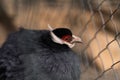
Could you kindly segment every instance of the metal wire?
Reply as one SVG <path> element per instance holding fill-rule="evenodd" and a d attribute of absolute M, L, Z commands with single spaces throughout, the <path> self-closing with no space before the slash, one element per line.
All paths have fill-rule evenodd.
<path fill-rule="evenodd" d="M 82 52 L 84 54 L 85 51 L 89 48 L 90 48 L 90 44 L 94 41 L 92 40 L 96 40 L 97 42 L 97 44 L 99 48 L 100 51 L 99 43 L 98 38 L 97 40 L 97 36 L 102 30 L 105 35 L 107 44 L 106 45 L 101 51 L 98 52 L 100 53 L 97 53 L 97 57 L 96 55 L 92 60 L 90 64 L 91 65 L 95 64 L 96 60 L 99 58 L 102 64 L 101 63 L 103 70 L 98 76 L 97 74 L 97 77 L 92 80 L 98 80 L 104 77 L 104 74 L 111 70 L 113 71 L 114 78 L 115 80 L 119 80 L 119 74 L 117 74 L 114 68 L 114 66 L 120 63 L 120 61 L 116 61 L 115 63 L 114 58 L 110 49 L 109 46 L 113 44 L 111 43 L 117 42 L 117 43 L 120 48 L 120 41 L 119 43 L 120 37 L 119 39 L 120 35 L 120 32 L 117 26 L 114 21 L 114 16 L 116 15 L 117 11 L 120 11 L 120 3 L 118 3 L 117 7 L 113 10 L 112 11 L 109 5 L 110 10 L 110 14 L 111 13 L 108 19 L 106 21 L 104 18 L 103 14 L 101 10 L 101 5 L 107 1 L 105 0 L 103 0 L 96 9 L 98 10 L 102 23 L 100 27 L 98 29 L 94 35 L 88 42 Z M 105 54 L 103 53 L 107 50 L 110 56 L 112 62 L 112 66 L 111 64 L 110 68 L 106 69 L 104 69 L 104 64 L 102 63 L 104 63 L 101 57 L 102 54 Z M 108 34 L 105 29 L 108 23 L 110 23 L 110 20 L 113 25 L 115 29 L 115 33 L 116 32 L 114 37 L 110 42 L 108 39 Z M 94 14 L 97 12 L 93 12 L 92 8 L 90 3 L 89 2 L 89 7 L 92 14 L 90 18 L 84 27 L 83 32 L 81 32 L 81 37 L 85 35 L 84 34 L 86 31 L 90 23 L 91 22 L 93 21 L 94 26 L 96 26 L 94 22 L 95 22 L 93 18 L 94 18 Z M 85 66 L 87 67 L 83 70 L 82 71 L 81 73 L 83 74 L 87 72 L 90 66 Z"/>

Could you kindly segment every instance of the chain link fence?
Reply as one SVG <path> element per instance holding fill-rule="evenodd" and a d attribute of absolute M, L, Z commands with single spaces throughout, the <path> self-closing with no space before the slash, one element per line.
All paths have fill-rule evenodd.
<path fill-rule="evenodd" d="M 120 3 L 119 1 L 115 1 L 113 2 L 109 0 L 102 0 L 96 7 L 97 11 L 93 10 L 92 5 L 90 3 L 91 1 L 89 0 L 88 3 L 90 9 L 91 15 L 89 19 L 85 25 L 83 31 L 81 32 L 81 36 L 82 36 L 87 33 L 86 31 L 92 21 L 93 21 L 94 26 L 96 27 L 99 25 L 96 25 L 94 18 L 98 18 L 96 17 L 99 16 L 100 16 L 99 19 L 101 20 L 101 24 L 99 24 L 100 27 L 96 29 L 95 33 L 93 35 L 89 41 L 86 44 L 85 48 L 83 48 L 83 52 L 82 53 L 84 54 L 88 48 L 91 48 L 93 54 L 89 54 L 90 55 L 92 55 L 92 59 L 90 59 L 89 58 L 88 54 L 85 55 L 83 55 L 87 57 L 84 57 L 86 62 L 89 62 L 84 69 L 82 73 L 83 73 L 84 76 L 84 73 L 88 72 L 89 69 L 91 65 L 93 65 L 95 69 L 96 63 L 98 68 L 99 67 L 101 71 L 97 73 L 97 75 L 92 77 L 95 77 L 89 80 L 119 80 L 120 80 L 119 74 L 120 76 L 119 70 L 120 64 L 119 66 L 120 60 L 120 54 L 119 56 L 120 50 L 120 30 L 119 23 L 118 25 L 116 20 L 115 22 L 116 17 L 115 16 L 119 17 L 118 16 L 120 15 L 116 14 L 120 12 Z M 104 12 L 104 8 L 106 8 L 105 12 L 106 11 L 108 10 L 109 14 L 106 20 L 106 14 Z M 108 6 L 109 3 L 113 3 L 116 5 L 112 5 Z M 99 14 L 95 17 L 96 11 Z M 112 39 L 110 39 L 110 34 L 113 34 L 111 35 Z M 112 30 L 110 30 L 109 31 L 110 27 L 111 26 Z M 98 50 L 97 54 L 96 51 L 94 50 Z M 99 38 L 102 35 L 103 37 Z M 108 25 L 108 24 L 112 24 L 112 25 Z M 92 75 L 90 74 L 88 73 L 88 75 Z M 84 79 L 82 80 L 86 80 L 86 79 L 82 78 Z M 101 31 L 103 33 L 101 34 Z M 105 5 L 103 4 L 106 3 Z M 94 48 L 97 47 L 99 48 Z M 113 8 L 114 6 L 114 10 Z M 110 33 L 108 32 L 110 31 Z M 96 44 L 95 42 L 96 40 Z M 105 40 L 105 44 L 104 42 Z M 117 55 L 115 55 L 116 53 Z M 118 59 L 117 58 L 118 55 Z M 90 62 L 88 61 L 90 60 Z M 112 31 L 113 30 L 115 31 Z M 115 33 L 112 33 L 113 32 Z M 103 38 L 105 39 L 102 39 Z M 115 47 L 112 47 L 113 46 Z M 97 70 L 98 72 L 98 69 Z M 94 70 L 93 71 L 94 73 Z M 88 80 L 90 79 L 87 79 Z"/>
<path fill-rule="evenodd" d="M 73 32 L 73 33 L 78 35 L 83 39 L 84 43 L 76 46 L 74 49 L 80 55 L 81 59 L 81 80 L 120 80 L 120 52 L 120 1 L 118 0 L 1 0 L 0 3 L 1 4 L 0 9 L 1 9 L 0 13 L 0 25 L 1 25 L 7 28 L 13 28 L 21 26 L 25 28 L 32 29 L 48 29 L 47 26 L 49 24 L 55 28 L 56 27 L 65 27 L 70 28 Z M 4 18 L 8 20 L 3 22 L 2 22 Z M 2 12 L 6 13 L 6 15 L 2 15 L 4 14 Z M 12 26 L 7 26 L 10 25 Z"/>

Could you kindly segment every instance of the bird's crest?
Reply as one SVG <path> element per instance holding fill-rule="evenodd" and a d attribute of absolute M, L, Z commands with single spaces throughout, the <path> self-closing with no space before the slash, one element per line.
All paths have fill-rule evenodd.
<path fill-rule="evenodd" d="M 53 29 L 48 23 L 48 27 L 50 31 L 53 31 Z"/>

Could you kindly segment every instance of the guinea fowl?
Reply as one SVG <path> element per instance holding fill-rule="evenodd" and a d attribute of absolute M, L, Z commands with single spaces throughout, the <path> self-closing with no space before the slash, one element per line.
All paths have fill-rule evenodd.
<path fill-rule="evenodd" d="M 72 33 L 69 29 L 65 28 L 60 28 L 52 29 L 49 25 L 50 30 L 29 30 L 21 28 L 19 31 L 14 32 L 9 35 L 6 41 L 2 46 L 0 49 L 0 80 L 80 80 L 80 63 L 79 56 L 70 49 L 76 44 L 74 43 L 81 43 L 81 39 L 78 37 L 74 35 L 72 35 Z"/>

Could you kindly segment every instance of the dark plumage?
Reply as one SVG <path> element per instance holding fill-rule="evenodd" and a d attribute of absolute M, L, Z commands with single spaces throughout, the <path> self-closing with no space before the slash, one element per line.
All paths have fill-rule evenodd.
<path fill-rule="evenodd" d="M 48 30 L 32 30 L 20 29 L 22 30 L 10 34 L 8 38 L 0 50 L 0 80 L 80 80 L 80 64 L 79 57 L 65 44 L 60 44 L 53 42 L 51 38 L 50 31 Z"/>
<path fill-rule="evenodd" d="M 60 38 L 62 38 L 63 35 L 68 35 L 72 36 L 72 32 L 69 30 L 65 28 L 60 28 L 53 30 L 53 34 L 54 33 Z"/>

